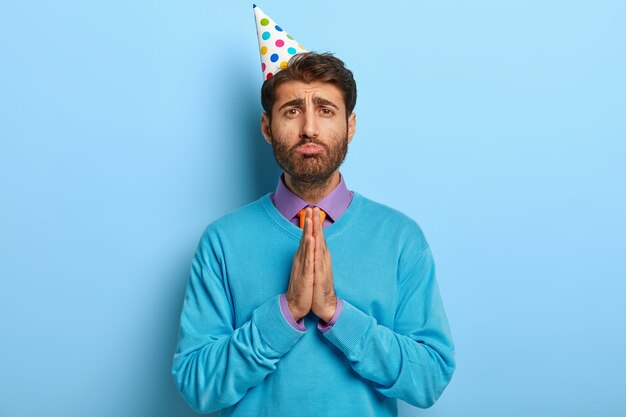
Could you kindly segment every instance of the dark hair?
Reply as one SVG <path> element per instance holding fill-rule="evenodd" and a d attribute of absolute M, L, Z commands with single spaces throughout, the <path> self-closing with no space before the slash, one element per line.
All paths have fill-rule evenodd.
<path fill-rule="evenodd" d="M 344 62 L 334 56 L 330 53 L 323 53 L 307 52 L 294 55 L 289 61 L 288 67 L 279 71 L 275 75 L 264 81 L 261 90 L 261 101 L 264 111 L 271 120 L 271 113 L 276 97 L 275 93 L 278 87 L 283 83 L 289 81 L 299 81 L 307 83 L 318 81 L 328 82 L 334 84 L 343 92 L 343 96 L 346 109 L 346 118 L 350 115 L 355 107 L 357 94 L 356 85 L 352 72 L 346 68 Z"/>

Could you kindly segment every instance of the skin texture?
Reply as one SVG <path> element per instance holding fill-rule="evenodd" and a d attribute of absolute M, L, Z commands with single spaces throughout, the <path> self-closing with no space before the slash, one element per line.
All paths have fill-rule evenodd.
<path fill-rule="evenodd" d="M 338 169 L 345 157 L 356 128 L 356 115 L 352 112 L 347 118 L 343 94 L 340 89 L 331 83 L 323 82 L 304 83 L 297 81 L 288 81 L 278 86 L 271 119 L 264 112 L 261 122 L 261 129 L 266 141 L 271 144 L 277 161 L 285 172 L 285 182 L 288 188 L 312 206 L 325 197 L 338 185 L 340 178 Z M 330 321 L 335 313 L 337 300 L 333 281 L 331 255 L 327 247 L 318 208 L 308 208 L 301 240 L 294 257 L 287 293 L 288 306 L 295 320 L 299 320 L 311 311 L 325 322 Z M 323 153 L 312 155 L 303 155 L 296 152 L 296 148 L 306 144 L 314 144 L 323 147 Z"/>

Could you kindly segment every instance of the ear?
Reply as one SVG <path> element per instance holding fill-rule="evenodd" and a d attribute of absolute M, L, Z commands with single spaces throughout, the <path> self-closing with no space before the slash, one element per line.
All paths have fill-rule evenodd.
<path fill-rule="evenodd" d="M 356 129 L 356 115 L 353 111 L 349 116 L 348 121 L 348 143 L 350 143 L 352 139 Z"/>
<path fill-rule="evenodd" d="M 261 130 L 264 137 L 266 141 L 270 144 L 271 144 L 271 133 L 270 122 L 269 118 L 265 112 L 263 112 L 261 118 Z"/>

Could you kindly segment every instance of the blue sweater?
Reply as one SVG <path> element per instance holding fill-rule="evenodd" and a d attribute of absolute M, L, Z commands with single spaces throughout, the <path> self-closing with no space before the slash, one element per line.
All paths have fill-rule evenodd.
<path fill-rule="evenodd" d="M 331 254 L 336 295 L 344 300 L 343 312 L 330 331 L 323 333 L 317 328 L 318 318 L 311 312 L 305 318 L 306 332 L 298 331 L 286 321 L 280 310 L 279 297 L 288 286 L 293 258 L 303 231 L 284 218 L 271 202 L 268 194 L 249 204 L 225 215 L 208 226 L 201 237 L 193 260 L 181 317 L 179 339 L 173 362 L 172 372 L 178 388 L 185 399 L 196 411 L 206 413 L 222 409 L 221 416 L 300 416 L 378 416 L 397 416 L 397 398 L 421 408 L 432 406 L 449 382 L 455 369 L 454 347 L 435 277 L 435 269 L 430 249 L 419 226 L 412 220 L 398 211 L 373 201 L 355 192 L 353 200 L 344 214 L 323 231 Z"/>

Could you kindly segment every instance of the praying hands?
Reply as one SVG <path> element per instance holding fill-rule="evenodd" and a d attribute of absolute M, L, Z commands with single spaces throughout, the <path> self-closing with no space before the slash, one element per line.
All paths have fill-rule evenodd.
<path fill-rule="evenodd" d="M 337 299 L 334 289 L 331 255 L 326 243 L 320 218 L 320 211 L 318 207 L 313 208 L 307 207 L 302 237 L 298 248 L 295 254 L 288 289 L 286 295 L 287 302 L 293 318 L 297 321 L 308 314 L 311 310 L 322 320 L 327 323 L 334 317 L 337 304 Z"/>

